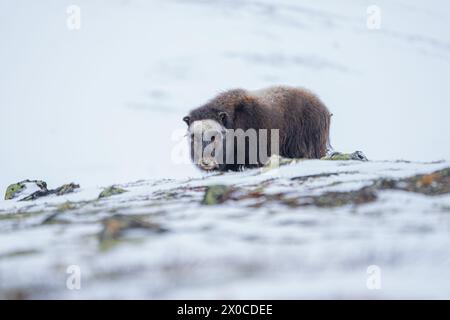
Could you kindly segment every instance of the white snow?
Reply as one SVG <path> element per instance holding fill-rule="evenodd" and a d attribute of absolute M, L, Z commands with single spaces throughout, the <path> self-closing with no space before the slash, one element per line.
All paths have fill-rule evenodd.
<path fill-rule="evenodd" d="M 346 1 L 196 1 L 92 0 L 38 2 L 0 0 L 0 191 L 9 184 L 25 179 L 43 179 L 53 186 L 73 181 L 87 187 L 144 179 L 197 176 L 201 175 L 189 163 L 179 164 L 171 158 L 177 142 L 172 140 L 173 133 L 187 130 L 181 119 L 190 109 L 200 105 L 219 92 L 234 87 L 257 89 L 276 84 L 303 86 L 315 91 L 334 113 L 331 136 L 333 147 L 343 151 L 363 150 L 370 159 L 442 160 L 450 158 L 449 100 L 450 62 L 449 22 L 450 6 L 447 1 L 376 1 L 381 10 L 381 30 L 369 30 L 366 25 L 366 9 L 373 2 L 352 0 Z M 81 30 L 67 29 L 67 7 L 73 3 L 81 8 Z"/>
<path fill-rule="evenodd" d="M 25 289 L 32 297 L 79 298 L 449 298 L 450 280 L 448 195 L 432 197 L 396 191 L 380 192 L 378 201 L 358 207 L 346 206 L 336 209 L 291 209 L 277 205 L 256 209 L 247 207 L 250 201 L 211 208 L 200 206 L 200 193 L 189 194 L 191 198 L 163 202 L 163 208 L 154 204 L 155 193 L 181 186 L 199 187 L 219 183 L 244 187 L 257 185 L 272 178 L 279 179 L 267 189 L 271 192 L 293 192 L 292 177 L 329 173 L 340 173 L 295 185 L 294 195 L 315 195 L 327 191 L 353 191 L 380 177 L 400 178 L 449 167 L 449 162 L 425 163 L 450 158 L 450 89 L 450 2 L 442 0 L 424 1 L 376 0 L 382 11 L 381 30 L 368 30 L 366 10 L 374 1 L 358 0 L 336 1 L 258 0 L 208 1 L 92 0 L 60 1 L 0 0 L 0 193 L 10 184 L 26 179 L 43 179 L 51 188 L 74 181 L 83 187 L 76 193 L 39 199 L 31 203 L 0 200 L 0 290 L 0 298 L 9 289 Z M 307 161 L 262 173 L 256 170 L 203 177 L 185 158 L 174 157 L 187 145 L 178 139 L 187 131 L 182 117 L 222 90 L 239 87 L 254 90 L 280 84 L 305 87 L 317 93 L 333 113 L 331 135 L 333 148 L 346 152 L 362 150 L 374 163 Z M 111 209 L 123 214 L 143 214 L 171 230 L 166 236 L 148 236 L 145 241 L 123 244 L 109 251 L 99 252 L 97 236 L 102 218 L 112 215 Z M 63 202 L 95 199 L 103 186 L 122 182 L 129 192 L 99 201 L 61 215 L 69 224 L 41 225 L 54 211 Z M 82 290 L 66 290 L 67 267 L 72 264 L 82 267 Z M 368 290 L 366 268 L 375 263 L 382 271 L 382 290 Z M 81 30 L 68 30 L 66 7 L 75 4 L 81 8 Z M 25 214 L 16 219 L 5 218 L 6 214 Z M 414 163 L 391 162 L 403 158 Z"/>
<path fill-rule="evenodd" d="M 204 185 L 227 184 L 246 189 L 254 189 L 271 179 L 265 190 L 266 194 L 286 193 L 291 197 L 315 196 L 326 192 L 356 190 L 380 178 L 402 178 L 450 167 L 450 163 L 429 163 L 330 161 L 309 160 L 267 171 L 258 169 L 188 180 L 143 181 L 124 185 L 128 192 L 96 201 L 100 188 L 87 188 L 68 195 L 44 197 L 31 202 L 3 201 L 0 206 L 0 297 L 9 297 L 16 292 L 24 292 L 25 297 L 36 298 L 290 298 L 449 298 L 450 259 L 447 251 L 450 244 L 449 195 L 429 196 L 401 191 L 379 191 L 377 201 L 357 206 L 349 205 L 332 208 L 303 207 L 291 208 L 275 201 L 258 208 L 251 207 L 257 200 L 230 201 L 214 206 L 201 205 Z M 102 251 L 99 239 L 102 219 L 115 214 L 138 215 L 169 230 L 162 235 L 132 230 L 117 246 Z M 66 288 L 67 268 L 74 264 L 81 269 L 82 289 L 70 290 Z M 367 268 L 373 265 L 381 269 L 381 289 L 369 291 Z M 76 208 L 58 213 L 56 225 L 42 223 L 59 211 L 58 206 L 68 201 L 81 204 Z M 305 181 L 291 178 L 311 177 Z"/>

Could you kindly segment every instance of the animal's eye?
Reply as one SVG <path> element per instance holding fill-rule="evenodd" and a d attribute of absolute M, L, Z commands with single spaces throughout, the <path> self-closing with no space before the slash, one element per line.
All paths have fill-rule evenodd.
<path fill-rule="evenodd" d="M 211 138 L 211 142 L 214 142 L 215 140 L 215 136 L 212 136 Z"/>

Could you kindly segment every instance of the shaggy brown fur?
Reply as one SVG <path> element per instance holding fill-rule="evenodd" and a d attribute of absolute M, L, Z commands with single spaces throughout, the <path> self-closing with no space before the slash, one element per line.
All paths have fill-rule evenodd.
<path fill-rule="evenodd" d="M 284 87 L 273 87 L 257 91 L 248 91 L 241 89 L 230 90 L 217 96 L 204 105 L 191 111 L 183 120 L 189 124 L 197 120 L 212 119 L 221 123 L 228 129 L 241 129 L 246 130 L 251 128 L 256 129 L 279 129 L 280 145 L 280 155 L 289 158 L 306 158 L 317 159 L 326 155 L 329 139 L 330 113 L 325 105 L 312 93 L 303 88 Z M 237 170 L 238 166 L 227 166 L 226 169 Z"/>

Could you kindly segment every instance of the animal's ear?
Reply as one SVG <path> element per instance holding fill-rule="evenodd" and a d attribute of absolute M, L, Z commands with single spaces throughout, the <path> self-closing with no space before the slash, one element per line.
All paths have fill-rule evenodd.
<path fill-rule="evenodd" d="M 183 119 L 184 123 L 185 122 L 188 126 L 190 122 L 190 117 L 189 116 L 185 116 Z"/>
<path fill-rule="evenodd" d="M 227 112 L 219 112 L 219 118 L 223 126 L 224 124 L 224 127 L 227 123 L 229 117 Z"/>

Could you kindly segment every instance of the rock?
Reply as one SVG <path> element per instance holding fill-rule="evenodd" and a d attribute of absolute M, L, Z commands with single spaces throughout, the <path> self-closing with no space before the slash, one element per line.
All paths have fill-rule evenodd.
<path fill-rule="evenodd" d="M 365 187 L 355 191 L 345 192 L 328 192 L 322 195 L 312 198 L 311 204 L 320 207 L 337 207 L 350 204 L 359 205 L 375 201 L 377 198 L 376 188 L 372 187 Z"/>
<path fill-rule="evenodd" d="M 401 179 L 396 181 L 391 179 L 381 179 L 375 182 L 375 186 L 382 190 L 393 189 L 425 194 L 426 195 L 440 195 L 450 193 L 450 168 L 446 168 L 429 174 L 421 175 L 417 175 L 409 178 Z"/>
<path fill-rule="evenodd" d="M 79 185 L 74 183 L 66 184 L 58 188 L 49 190 L 45 181 L 39 180 L 26 180 L 10 185 L 7 189 L 5 195 L 5 200 L 9 200 L 17 198 L 23 196 L 19 201 L 28 201 L 32 200 L 52 194 L 61 195 L 69 193 L 80 187 Z"/>
<path fill-rule="evenodd" d="M 55 194 L 58 196 L 72 192 L 76 189 L 80 187 L 79 185 L 72 183 L 61 186 L 55 189 L 49 190 L 45 188 L 37 191 L 24 198 L 23 198 L 19 201 L 28 201 L 43 197 L 48 195 Z"/>
<path fill-rule="evenodd" d="M 9 200 L 17 198 L 20 196 L 26 196 L 21 200 L 23 200 L 31 196 L 35 193 L 44 194 L 48 194 L 47 183 L 41 180 L 28 180 L 28 179 L 20 182 L 9 185 L 5 193 L 5 200 Z"/>
<path fill-rule="evenodd" d="M 63 212 L 75 209 L 77 207 L 75 203 L 68 201 L 67 201 L 63 203 L 59 205 L 58 204 L 57 211 L 59 212 Z"/>
<path fill-rule="evenodd" d="M 350 156 L 351 160 L 366 161 L 368 161 L 368 159 L 362 151 L 357 151 L 353 152 Z"/>
<path fill-rule="evenodd" d="M 80 188 L 80 185 L 73 183 L 69 183 L 71 184 L 66 184 L 54 190 L 54 194 L 55 192 L 58 196 L 73 192 L 76 189 Z"/>
<path fill-rule="evenodd" d="M 158 224 L 152 223 L 145 221 L 139 217 L 134 216 L 122 215 L 118 214 L 111 217 L 107 218 L 102 221 L 103 228 L 99 235 L 100 244 L 102 249 L 107 249 L 116 244 L 119 238 L 123 237 L 125 231 L 133 229 L 140 229 L 145 230 L 156 233 L 162 233 L 167 232 L 167 229 L 163 228 Z"/>
<path fill-rule="evenodd" d="M 322 178 L 334 176 L 338 176 L 341 174 L 352 174 L 357 172 L 344 172 L 336 173 L 338 172 L 333 172 L 331 173 L 323 173 L 312 175 L 307 175 L 296 177 L 291 178 L 291 180 L 304 182 L 310 179 Z"/>
<path fill-rule="evenodd" d="M 276 154 L 271 156 L 262 169 L 263 172 L 273 169 L 277 168 L 280 166 L 290 164 L 294 164 L 298 162 L 307 159 L 299 158 L 286 158 Z M 363 161 L 368 161 L 367 157 L 365 156 L 363 152 L 359 151 L 352 152 L 354 153 L 349 153 L 333 152 L 326 156 L 320 159 L 323 160 L 327 160 L 346 161 L 350 160 Z"/>
<path fill-rule="evenodd" d="M 342 192 L 327 192 L 321 195 L 315 196 L 293 196 L 286 193 L 265 193 L 262 188 L 251 190 L 240 188 L 236 188 L 223 185 L 215 185 L 207 188 L 202 203 L 206 205 L 214 205 L 223 203 L 229 201 L 239 202 L 245 200 L 256 200 L 248 205 L 251 207 L 261 207 L 273 203 L 285 205 L 292 208 L 308 206 L 325 207 L 337 207 L 350 204 L 359 205 L 375 201 L 377 198 L 377 188 L 374 186 L 365 187 L 354 191 Z"/>
<path fill-rule="evenodd" d="M 127 190 L 117 187 L 113 185 L 104 189 L 99 195 L 98 198 L 102 198 L 109 197 L 114 195 L 121 194 L 125 192 L 127 192 Z"/>
<path fill-rule="evenodd" d="M 345 161 L 351 160 L 362 161 L 368 161 L 367 157 L 365 156 L 363 152 L 359 151 L 356 151 L 352 153 L 346 153 L 334 152 L 320 159 L 322 160 L 326 160 Z"/>
<path fill-rule="evenodd" d="M 17 184 L 13 184 L 9 185 L 6 191 L 5 196 L 5 200 L 8 200 L 13 199 L 16 197 L 26 188 L 24 184 L 20 183 L 15 183 Z"/>
<path fill-rule="evenodd" d="M 220 204 L 224 202 L 229 199 L 229 195 L 234 191 L 234 188 L 224 185 L 213 185 L 206 188 L 202 204 L 207 205 L 213 205 Z"/>

